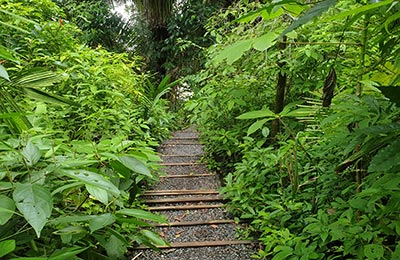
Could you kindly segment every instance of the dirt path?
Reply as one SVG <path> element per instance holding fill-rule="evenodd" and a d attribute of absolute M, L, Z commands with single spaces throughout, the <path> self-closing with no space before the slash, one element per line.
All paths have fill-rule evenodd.
<path fill-rule="evenodd" d="M 193 128 L 176 132 L 173 137 L 162 145 L 159 150 L 162 156 L 164 169 L 168 176 L 161 178 L 160 183 L 144 194 L 146 203 L 151 211 L 161 213 L 168 217 L 169 224 L 157 226 L 155 231 L 171 244 L 171 247 L 162 248 L 160 253 L 150 249 L 136 249 L 129 259 L 146 260 L 156 260 L 160 259 L 175 260 L 241 260 L 252 259 L 251 255 L 255 253 L 255 244 L 250 241 L 237 240 L 236 232 L 242 225 L 236 224 L 223 207 L 223 201 L 218 192 L 220 184 L 217 176 L 213 173 L 208 172 L 204 164 L 198 162 L 203 152 L 203 147 L 198 141 L 198 133 Z"/>

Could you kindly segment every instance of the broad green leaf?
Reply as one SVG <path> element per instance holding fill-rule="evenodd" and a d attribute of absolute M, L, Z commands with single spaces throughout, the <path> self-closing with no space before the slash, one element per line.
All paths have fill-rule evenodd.
<path fill-rule="evenodd" d="M 354 198 L 350 200 L 349 201 L 349 205 L 354 208 L 357 209 L 361 210 L 365 209 L 368 203 L 369 202 L 365 199 L 359 198 Z"/>
<path fill-rule="evenodd" d="M 314 114 L 315 114 L 315 109 L 307 108 L 299 108 L 292 111 L 286 113 L 285 116 L 288 117 L 303 117 L 310 116 Z"/>
<path fill-rule="evenodd" d="M 168 243 L 157 234 L 151 231 L 147 230 L 141 230 L 141 233 L 151 241 L 154 245 L 159 246 L 165 246 L 169 245 Z"/>
<path fill-rule="evenodd" d="M 240 40 L 226 47 L 214 58 L 214 62 L 218 63 L 226 59 L 227 63 L 230 65 L 237 60 L 242 57 L 243 54 L 251 48 L 253 41 L 252 39 L 248 39 L 246 40 Z"/>
<path fill-rule="evenodd" d="M 12 184 L 13 183 L 7 182 L 0 182 L 0 191 L 5 190 L 11 189 L 13 187 Z"/>
<path fill-rule="evenodd" d="M 279 252 L 273 256 L 272 260 L 282 260 L 287 259 L 288 256 L 292 255 L 293 251 L 293 249 L 291 247 L 287 246 L 279 246 L 275 248 L 279 250 L 273 250 Z"/>
<path fill-rule="evenodd" d="M 5 68 L 0 63 L 0 77 L 6 79 L 8 81 L 10 81 L 9 76 Z"/>
<path fill-rule="evenodd" d="M 131 170 L 122 164 L 121 162 L 117 161 L 111 161 L 110 164 L 111 167 L 120 174 L 126 179 L 128 179 L 130 178 L 132 174 Z"/>
<path fill-rule="evenodd" d="M 265 137 L 268 137 L 270 133 L 270 131 L 268 127 L 263 127 L 262 131 L 262 135 Z"/>
<path fill-rule="evenodd" d="M 106 205 L 109 203 L 108 194 L 107 190 L 104 189 L 99 187 L 87 184 L 85 186 L 90 195 L 94 196 L 93 197 L 101 202 Z"/>
<path fill-rule="evenodd" d="M 96 160 L 80 160 L 72 159 L 68 159 L 60 162 L 60 165 L 64 167 L 76 167 L 89 166 L 98 163 L 98 161 Z"/>
<path fill-rule="evenodd" d="M 380 7 L 386 5 L 390 4 L 394 2 L 394 0 L 385 0 L 387 1 L 378 2 L 366 5 L 356 8 L 352 8 L 351 10 L 343 12 L 337 15 L 331 16 L 328 17 L 318 22 L 326 22 L 334 20 L 342 19 L 347 17 L 348 16 L 353 15 L 357 15 Z"/>
<path fill-rule="evenodd" d="M 8 222 L 8 221 L 13 215 L 15 211 L 15 205 L 14 201 L 10 198 L 4 195 L 0 195 L 0 225 L 3 225 Z"/>
<path fill-rule="evenodd" d="M 40 237 L 40 233 L 43 228 L 51 214 L 53 206 L 52 198 L 50 192 L 45 188 L 40 185 L 27 183 L 25 184 L 17 183 L 15 186 L 16 188 L 13 193 L 13 198 L 19 211 L 21 212 L 28 223 L 32 226 L 36 233 L 38 237 Z"/>
<path fill-rule="evenodd" d="M 96 215 L 74 215 L 72 216 L 63 216 L 49 220 L 49 224 L 55 225 L 72 223 L 75 222 L 80 222 L 92 220 L 94 218 L 98 216 Z"/>
<path fill-rule="evenodd" d="M 16 245 L 15 240 L 5 240 L 0 242 L 0 257 L 2 257 L 10 253 L 15 250 Z"/>
<path fill-rule="evenodd" d="M 127 250 L 127 246 L 125 242 L 120 239 L 116 236 L 115 235 L 111 235 L 110 239 L 104 244 L 103 245 L 105 248 L 107 252 L 107 255 L 112 259 L 121 259 L 124 255 Z"/>
<path fill-rule="evenodd" d="M 146 176 L 152 179 L 156 178 L 151 174 L 151 173 L 148 167 L 141 161 L 132 156 L 126 155 L 122 155 L 124 156 L 118 156 L 119 161 L 125 166 L 131 170 L 135 172 Z"/>
<path fill-rule="evenodd" d="M 15 58 L 13 57 L 12 53 L 3 46 L 0 45 L 0 59 L 12 61 L 19 64 L 19 61 Z"/>
<path fill-rule="evenodd" d="M 53 234 L 60 235 L 71 235 L 76 234 L 87 233 L 87 230 L 85 228 L 78 226 L 68 226 L 68 227 L 60 229 L 54 232 L 53 233 Z"/>
<path fill-rule="evenodd" d="M 302 103 L 304 101 L 298 101 L 296 102 L 292 102 L 286 105 L 285 106 L 281 112 L 280 111 L 279 115 L 284 116 L 286 116 L 289 111 L 293 108 Z"/>
<path fill-rule="evenodd" d="M 384 255 L 384 249 L 382 245 L 376 244 L 371 244 L 369 245 L 365 245 L 364 248 L 364 252 L 365 256 L 369 259 L 382 259 L 382 258 Z"/>
<path fill-rule="evenodd" d="M 142 219 L 155 222 L 162 223 L 167 223 L 167 221 L 164 216 L 154 214 L 148 211 L 137 209 L 122 209 L 118 211 L 115 213 Z"/>
<path fill-rule="evenodd" d="M 253 40 L 253 48 L 259 51 L 264 51 L 273 46 L 277 37 L 277 34 L 273 32 L 269 32 Z"/>
<path fill-rule="evenodd" d="M 289 32 L 290 32 L 303 25 L 315 18 L 321 15 L 328 10 L 331 6 L 335 5 L 336 1 L 337 0 L 325 0 L 320 2 L 319 2 L 314 6 L 311 8 L 303 15 L 296 20 L 284 30 L 281 36 L 283 36 Z"/>
<path fill-rule="evenodd" d="M 244 23 L 253 22 L 256 18 L 260 16 L 265 20 L 270 20 L 275 18 L 279 16 L 284 13 L 283 9 L 280 6 L 291 3 L 298 3 L 294 0 L 284 0 L 280 1 L 272 2 L 254 11 L 249 12 L 235 20 L 235 22 Z"/>
<path fill-rule="evenodd" d="M 151 227 L 152 225 L 146 222 L 138 220 L 139 219 L 134 218 L 118 217 L 117 216 L 116 221 L 123 223 L 127 223 L 132 224 L 136 226 L 147 227 Z"/>
<path fill-rule="evenodd" d="M 115 218 L 111 213 L 107 213 L 105 214 L 104 214 L 96 216 L 89 221 L 89 227 L 91 232 L 95 232 L 95 231 L 103 228 L 114 223 L 116 219 Z"/>
<path fill-rule="evenodd" d="M 80 253 L 81 253 L 88 249 L 90 247 L 83 248 L 76 246 L 72 247 L 64 248 L 53 253 L 48 259 L 49 260 L 65 260 L 74 259 L 73 257 Z"/>
<path fill-rule="evenodd" d="M 261 119 L 263 120 L 258 120 L 254 123 L 248 128 L 247 133 L 248 136 L 253 133 L 262 128 L 266 121 L 267 123 L 268 119 Z"/>
<path fill-rule="evenodd" d="M 40 150 L 39 150 L 37 146 L 30 141 L 29 141 L 26 146 L 26 147 L 23 148 L 22 153 L 28 166 L 32 166 L 34 165 L 40 160 L 41 156 Z"/>
<path fill-rule="evenodd" d="M 112 193 L 113 195 L 118 196 L 120 195 L 120 192 L 118 188 L 112 183 L 104 177 L 99 174 L 90 171 L 77 169 L 79 170 L 59 170 L 62 174 L 77 180 L 85 184 L 86 185 L 90 185 L 103 189 Z"/>
<path fill-rule="evenodd" d="M 60 193 L 64 191 L 64 190 L 71 189 L 75 187 L 81 186 L 84 184 L 80 183 L 75 182 L 71 183 L 70 183 L 62 186 L 56 189 L 51 193 L 52 195 L 53 196 L 58 193 Z"/>
<path fill-rule="evenodd" d="M 258 118 L 269 117 L 272 119 L 276 118 L 277 117 L 275 113 L 268 109 L 261 109 L 263 110 L 258 110 L 247 112 L 235 118 L 238 119 L 254 119 Z"/>
<path fill-rule="evenodd" d="M 396 166 L 400 165 L 400 139 L 397 139 L 392 143 L 380 150 L 379 151 L 372 159 L 369 166 L 368 171 L 371 172 L 378 172 L 376 171 L 383 172 L 388 171 L 392 168 Z"/>

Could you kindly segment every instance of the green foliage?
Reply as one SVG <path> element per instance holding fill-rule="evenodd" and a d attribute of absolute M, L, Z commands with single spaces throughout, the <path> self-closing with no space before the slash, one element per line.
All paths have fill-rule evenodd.
<path fill-rule="evenodd" d="M 123 52 L 129 49 L 132 45 L 132 21 L 127 20 L 112 11 L 114 6 L 112 1 L 103 0 L 95 1 L 78 1 L 54 0 L 62 9 L 65 14 L 65 21 L 62 23 L 69 22 L 76 24 L 82 31 L 82 35 L 79 37 L 93 47 L 100 45 L 110 51 Z"/>
<path fill-rule="evenodd" d="M 167 100 L 153 102 L 151 115 L 147 116 L 148 106 L 145 96 L 145 87 L 150 76 L 141 71 L 142 58 L 132 55 L 111 53 L 100 47 L 91 50 L 78 36 L 82 33 L 75 25 L 62 19 L 61 9 L 52 1 L 0 1 L 0 58 L 2 65 L 0 69 L 0 121 L 0 257 L 6 259 L 17 259 L 25 257 L 39 259 L 122 259 L 128 248 L 137 243 L 152 246 L 163 243 L 161 238 L 152 232 L 150 222 L 165 222 L 164 218 L 146 211 L 137 198 L 146 186 L 158 180 L 160 159 L 154 149 L 162 138 L 167 136 L 174 117 L 167 110 Z"/>
<path fill-rule="evenodd" d="M 399 9 L 398 1 L 385 1 L 371 4 L 327 1 L 311 4 L 289 1 L 262 4 L 258 3 L 239 4 L 216 15 L 209 21 L 208 30 L 220 40 L 208 50 L 208 68 L 192 78 L 198 93 L 185 107 L 194 113 L 192 119 L 203 132 L 202 139 L 207 145 L 209 166 L 220 170 L 225 178 L 224 194 L 230 201 L 228 208 L 239 218 L 251 220 L 251 224 L 244 235 L 258 238 L 263 247 L 258 251 L 258 259 L 396 259 L 399 254 L 398 202 L 399 176 L 399 108 L 395 91 L 384 91 L 385 86 L 398 87 L 398 58 L 399 40 L 390 33 L 399 31 L 399 26 L 393 23 Z M 320 101 L 325 79 L 333 65 L 337 74 L 337 88 L 330 108 L 323 108 Z M 286 74 L 285 107 L 281 113 L 273 113 L 277 74 Z M 275 140 L 270 140 L 269 133 L 276 123 L 281 128 Z M 384 28 L 386 24 L 391 24 L 389 34 Z M 287 38 L 280 38 L 285 33 Z M 285 43 L 284 49 L 279 45 Z"/>

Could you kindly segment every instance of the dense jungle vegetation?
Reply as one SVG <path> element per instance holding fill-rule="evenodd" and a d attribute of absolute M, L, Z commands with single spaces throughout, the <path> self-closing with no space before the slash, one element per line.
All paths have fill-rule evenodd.
<path fill-rule="evenodd" d="M 154 149 L 178 126 L 182 126 L 185 117 L 201 131 L 209 166 L 220 173 L 224 180 L 223 193 L 229 201 L 228 208 L 237 218 L 249 220 L 249 228 L 242 236 L 257 239 L 262 243 L 255 259 L 400 259 L 400 3 L 394 0 L 376 1 L 249 1 L 209 1 L 203 0 L 169 1 L 139 0 L 127 3 L 135 8 L 128 20 L 112 11 L 112 2 L 101 0 L 68 1 L 60 0 L 0 0 L 0 259 L 123 259 L 126 252 L 135 245 L 144 244 L 152 247 L 165 244 L 147 222 L 165 222 L 164 217 L 147 212 L 138 197 L 148 185 L 157 181 L 162 172 L 157 163 L 161 161 Z M 189 101 L 178 100 L 182 89 L 189 89 L 194 95 Z"/>

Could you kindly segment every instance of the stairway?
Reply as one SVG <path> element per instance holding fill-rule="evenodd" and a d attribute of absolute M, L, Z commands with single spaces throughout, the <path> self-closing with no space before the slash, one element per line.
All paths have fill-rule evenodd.
<path fill-rule="evenodd" d="M 237 229 L 244 227 L 240 224 L 236 223 L 223 208 L 223 199 L 218 192 L 220 185 L 218 175 L 209 172 L 204 164 L 198 161 L 203 153 L 203 147 L 198 141 L 198 133 L 192 128 L 175 133 L 172 139 L 165 141 L 159 150 L 163 161 L 164 170 L 168 176 L 161 177 L 161 181 L 154 187 L 143 195 L 149 210 L 160 213 L 166 216 L 169 223 L 155 225 L 155 231 L 171 245 L 160 247 L 160 252 L 141 246 L 136 248 L 129 260 L 156 260 L 160 259 L 175 260 L 243 260 L 250 259 L 255 252 L 256 244 L 252 241 L 238 240 L 236 234 Z"/>

